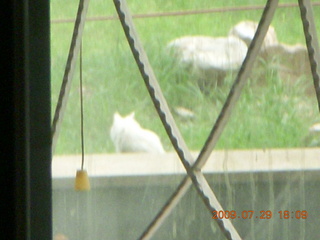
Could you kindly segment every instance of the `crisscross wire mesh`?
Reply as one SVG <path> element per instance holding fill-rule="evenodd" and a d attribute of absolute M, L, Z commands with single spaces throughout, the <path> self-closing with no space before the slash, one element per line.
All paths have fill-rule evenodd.
<path fill-rule="evenodd" d="M 175 123 L 170 111 L 162 94 L 147 57 L 139 41 L 132 22 L 129 12 L 126 8 L 125 1 L 115 0 L 116 6 L 130 45 L 142 75 L 155 106 L 171 140 L 172 143 L 180 158 L 188 174 L 147 228 L 140 238 L 145 239 L 151 238 L 155 232 L 174 208 L 193 183 L 198 193 L 202 198 L 209 211 L 218 210 L 222 210 L 221 205 L 214 194 L 202 172 L 202 168 L 215 146 L 231 114 L 232 110 L 240 95 L 258 51 L 278 3 L 278 1 L 268 1 L 260 22 L 256 35 L 250 46 L 246 59 L 243 64 L 231 89 L 227 100 L 206 142 L 197 159 L 192 157 Z M 300 5 L 301 11 L 309 54 L 317 96 L 319 96 L 319 64 L 318 66 L 319 53 L 311 6 L 309 1 L 299 1 Z M 229 239 L 240 239 L 240 237 L 230 220 L 224 219 L 217 219 L 217 222 L 224 235 Z M 287 185 L 281 194 L 276 197 L 274 187 L 271 183 L 269 186 L 269 203 L 271 209 L 284 199 L 285 194 L 290 193 L 289 189 L 291 186 Z M 304 176 L 302 172 L 300 175 L 291 177 L 291 181 L 300 181 L 302 192 L 304 192 Z M 226 179 L 228 187 L 229 195 L 232 196 L 232 181 L 226 173 Z M 252 224 L 251 231 L 258 231 L 265 226 L 261 224 Z M 269 182 L 274 182 L 273 175 L 268 174 Z M 255 189 L 254 181 L 251 181 L 252 194 Z M 305 208 L 305 200 L 302 196 L 301 206 Z M 269 232 L 273 232 L 272 224 L 269 224 Z M 75 39 L 82 38 L 80 33 Z M 252 233 L 247 236 L 243 236 L 246 240 Z M 255 194 L 253 194 L 252 198 L 256 198 Z M 86 20 L 84 16 L 82 23 Z M 301 229 L 304 229 L 302 222 Z M 79 7 L 79 13 L 82 13 Z"/>
<path fill-rule="evenodd" d="M 264 38 L 274 14 L 274 12 L 277 7 L 278 1 L 273 0 L 267 1 L 267 3 L 254 38 L 250 46 L 246 57 L 231 89 L 229 95 L 221 112 L 203 148 L 194 164 L 190 154 L 178 129 L 176 126 L 170 111 L 160 89 L 147 57 L 140 42 L 135 29 L 128 9 L 125 0 L 114 0 L 117 11 L 130 46 L 142 76 L 148 89 L 155 106 L 172 143 L 186 169 L 188 176 L 182 182 L 178 188 L 146 230 L 141 237 L 141 239 L 146 239 L 150 238 L 157 227 L 169 213 L 178 200 L 182 197 L 191 181 L 187 179 L 189 177 L 192 181 L 210 212 L 222 210 L 221 206 L 201 171 L 201 168 L 205 163 L 212 151 L 222 132 L 241 93 L 243 87 L 253 66 L 253 63 L 261 47 Z M 316 91 L 318 96 L 318 88 L 319 82 L 318 78 L 316 60 L 314 48 L 317 48 L 317 41 L 313 42 L 316 47 L 312 47 L 312 41 L 308 43 L 308 39 L 314 40 L 315 37 L 310 37 L 310 32 L 315 33 L 314 25 L 310 24 L 313 28 L 311 32 L 306 26 L 305 28 L 308 47 L 312 49 L 310 52 L 310 57 L 313 67 L 314 78 Z M 230 221 L 226 220 L 216 219 L 221 230 L 228 239 L 240 239 L 240 237 Z M 303 20 L 309 23 L 311 19 L 306 20 L 306 14 L 303 15 L 306 11 L 301 7 Z M 309 15 L 312 16 L 309 5 Z"/>

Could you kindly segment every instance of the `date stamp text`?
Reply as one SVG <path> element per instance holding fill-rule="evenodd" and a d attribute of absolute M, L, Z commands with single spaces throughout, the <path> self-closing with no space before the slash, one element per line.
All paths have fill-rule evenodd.
<path fill-rule="evenodd" d="M 215 211 L 211 212 L 213 213 L 212 219 L 253 219 L 251 218 L 260 219 L 270 219 L 274 217 L 278 217 L 280 219 L 307 219 L 309 213 L 305 210 L 290 211 L 288 210 L 279 211 L 275 213 L 269 210 L 256 211 L 250 210 L 246 210 L 239 212 L 233 210 L 231 211 Z"/>

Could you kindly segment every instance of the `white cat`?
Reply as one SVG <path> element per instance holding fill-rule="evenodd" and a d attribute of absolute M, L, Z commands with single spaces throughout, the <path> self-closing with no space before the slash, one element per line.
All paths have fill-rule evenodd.
<path fill-rule="evenodd" d="M 138 122 L 134 118 L 134 112 L 123 118 L 117 111 L 114 115 L 113 124 L 110 131 L 110 136 L 115 146 L 117 152 L 140 152 L 161 153 L 165 152 L 160 140 L 158 136 L 153 132 L 149 130 L 142 128 Z"/>

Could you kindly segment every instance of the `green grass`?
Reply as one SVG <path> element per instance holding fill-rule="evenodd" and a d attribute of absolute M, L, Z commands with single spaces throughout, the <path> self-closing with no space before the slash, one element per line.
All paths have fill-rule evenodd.
<path fill-rule="evenodd" d="M 120 24 L 117 20 L 97 22 L 86 22 L 83 41 L 83 58 L 85 149 L 87 153 L 96 153 L 115 152 L 109 136 L 114 111 L 126 114 L 135 111 L 137 120 L 146 128 L 151 129 L 159 134 L 167 151 L 173 150 L 159 120 L 130 51 Z M 179 127 L 190 149 L 199 150 L 205 141 L 222 107 L 233 78 L 229 78 L 228 84 L 221 89 L 213 90 L 210 96 L 204 94 L 198 89 L 193 76 L 178 68 L 164 49 L 168 41 L 184 35 L 195 35 L 226 36 L 230 28 L 239 21 L 247 19 L 259 21 L 261 10 L 230 13 L 220 13 L 172 17 L 136 19 L 135 24 L 165 96 L 171 108 L 182 106 L 190 109 L 196 113 L 195 120 L 186 122 L 176 118 Z M 306 96 L 303 90 L 307 80 L 301 78 L 293 84 L 285 84 L 268 64 L 266 64 L 266 83 L 260 84 L 253 74 L 246 86 L 227 126 L 218 143 L 217 148 L 260 148 L 299 147 L 307 145 L 304 140 L 308 133 L 309 126 L 319 119 L 315 96 Z M 79 67 L 77 67 L 73 81 L 70 96 L 57 145 L 56 154 L 72 154 L 80 152 L 80 114 L 79 91 Z M 63 75 L 73 29 L 73 23 L 51 24 L 52 90 L 52 113 L 55 108 Z M 132 13 L 143 13 L 212 8 L 226 6 L 232 6 L 240 1 L 167 1 L 157 0 L 145 1 L 127 1 Z M 291 44 L 304 43 L 299 12 L 297 8 L 278 9 L 272 24 L 276 30 L 280 41 Z M 77 1 L 52 0 L 51 5 L 51 13 L 52 19 L 74 18 L 77 10 Z M 116 15 L 112 1 L 92 0 L 89 7 L 88 16 L 105 16 Z M 241 1 L 242 5 L 257 5 L 264 4 L 262 0 Z M 320 15 L 319 8 L 315 8 L 317 22 Z"/>

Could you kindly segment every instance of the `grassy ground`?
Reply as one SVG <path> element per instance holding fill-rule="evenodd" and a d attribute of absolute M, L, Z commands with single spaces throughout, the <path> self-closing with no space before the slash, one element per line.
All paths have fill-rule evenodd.
<path fill-rule="evenodd" d="M 157 116 L 132 56 L 118 20 L 111 21 L 91 22 L 86 23 L 83 40 L 83 65 L 85 128 L 85 147 L 87 153 L 113 152 L 114 148 L 108 133 L 112 123 L 113 112 L 118 111 L 123 115 L 135 110 L 137 120 L 145 127 L 158 132 L 167 151 L 172 150 L 167 136 Z M 228 87 L 232 81 L 232 77 L 222 89 L 214 90 L 209 96 L 202 93 L 195 84 L 192 76 L 178 68 L 165 50 L 166 42 L 184 35 L 193 35 L 226 36 L 230 28 L 238 22 L 247 19 L 258 22 L 261 10 L 184 16 L 140 19 L 135 20 L 136 26 L 164 93 L 171 107 L 182 106 L 194 111 L 196 118 L 192 121 L 186 121 L 176 118 L 179 127 L 189 147 L 193 150 L 199 150 L 207 137 L 228 93 Z M 309 126 L 319 119 L 315 97 L 306 95 L 304 91 L 307 81 L 311 83 L 311 79 L 302 78 L 289 85 L 282 81 L 272 67 L 266 64 L 267 83 L 261 85 L 253 74 L 218 144 L 217 148 L 251 148 L 296 147 L 304 146 Z M 79 67 L 77 69 L 74 78 L 67 108 L 56 150 L 56 154 L 80 153 Z M 51 24 L 52 74 L 52 111 L 54 112 L 62 79 L 73 29 L 73 23 Z M 168 1 L 154 0 L 143 5 L 144 1 L 133 0 L 128 2 L 130 8 L 133 13 L 143 13 L 211 8 L 226 6 L 232 6 L 240 1 Z M 280 41 L 291 44 L 304 43 L 304 41 L 298 8 L 277 9 L 275 18 L 272 24 L 276 30 Z M 78 1 L 51 0 L 51 19 L 75 18 Z M 91 0 L 88 16 L 105 16 L 116 15 L 112 1 Z M 241 1 L 240 5 L 257 5 L 264 4 L 262 0 Z M 320 16 L 318 8 L 315 16 Z"/>

